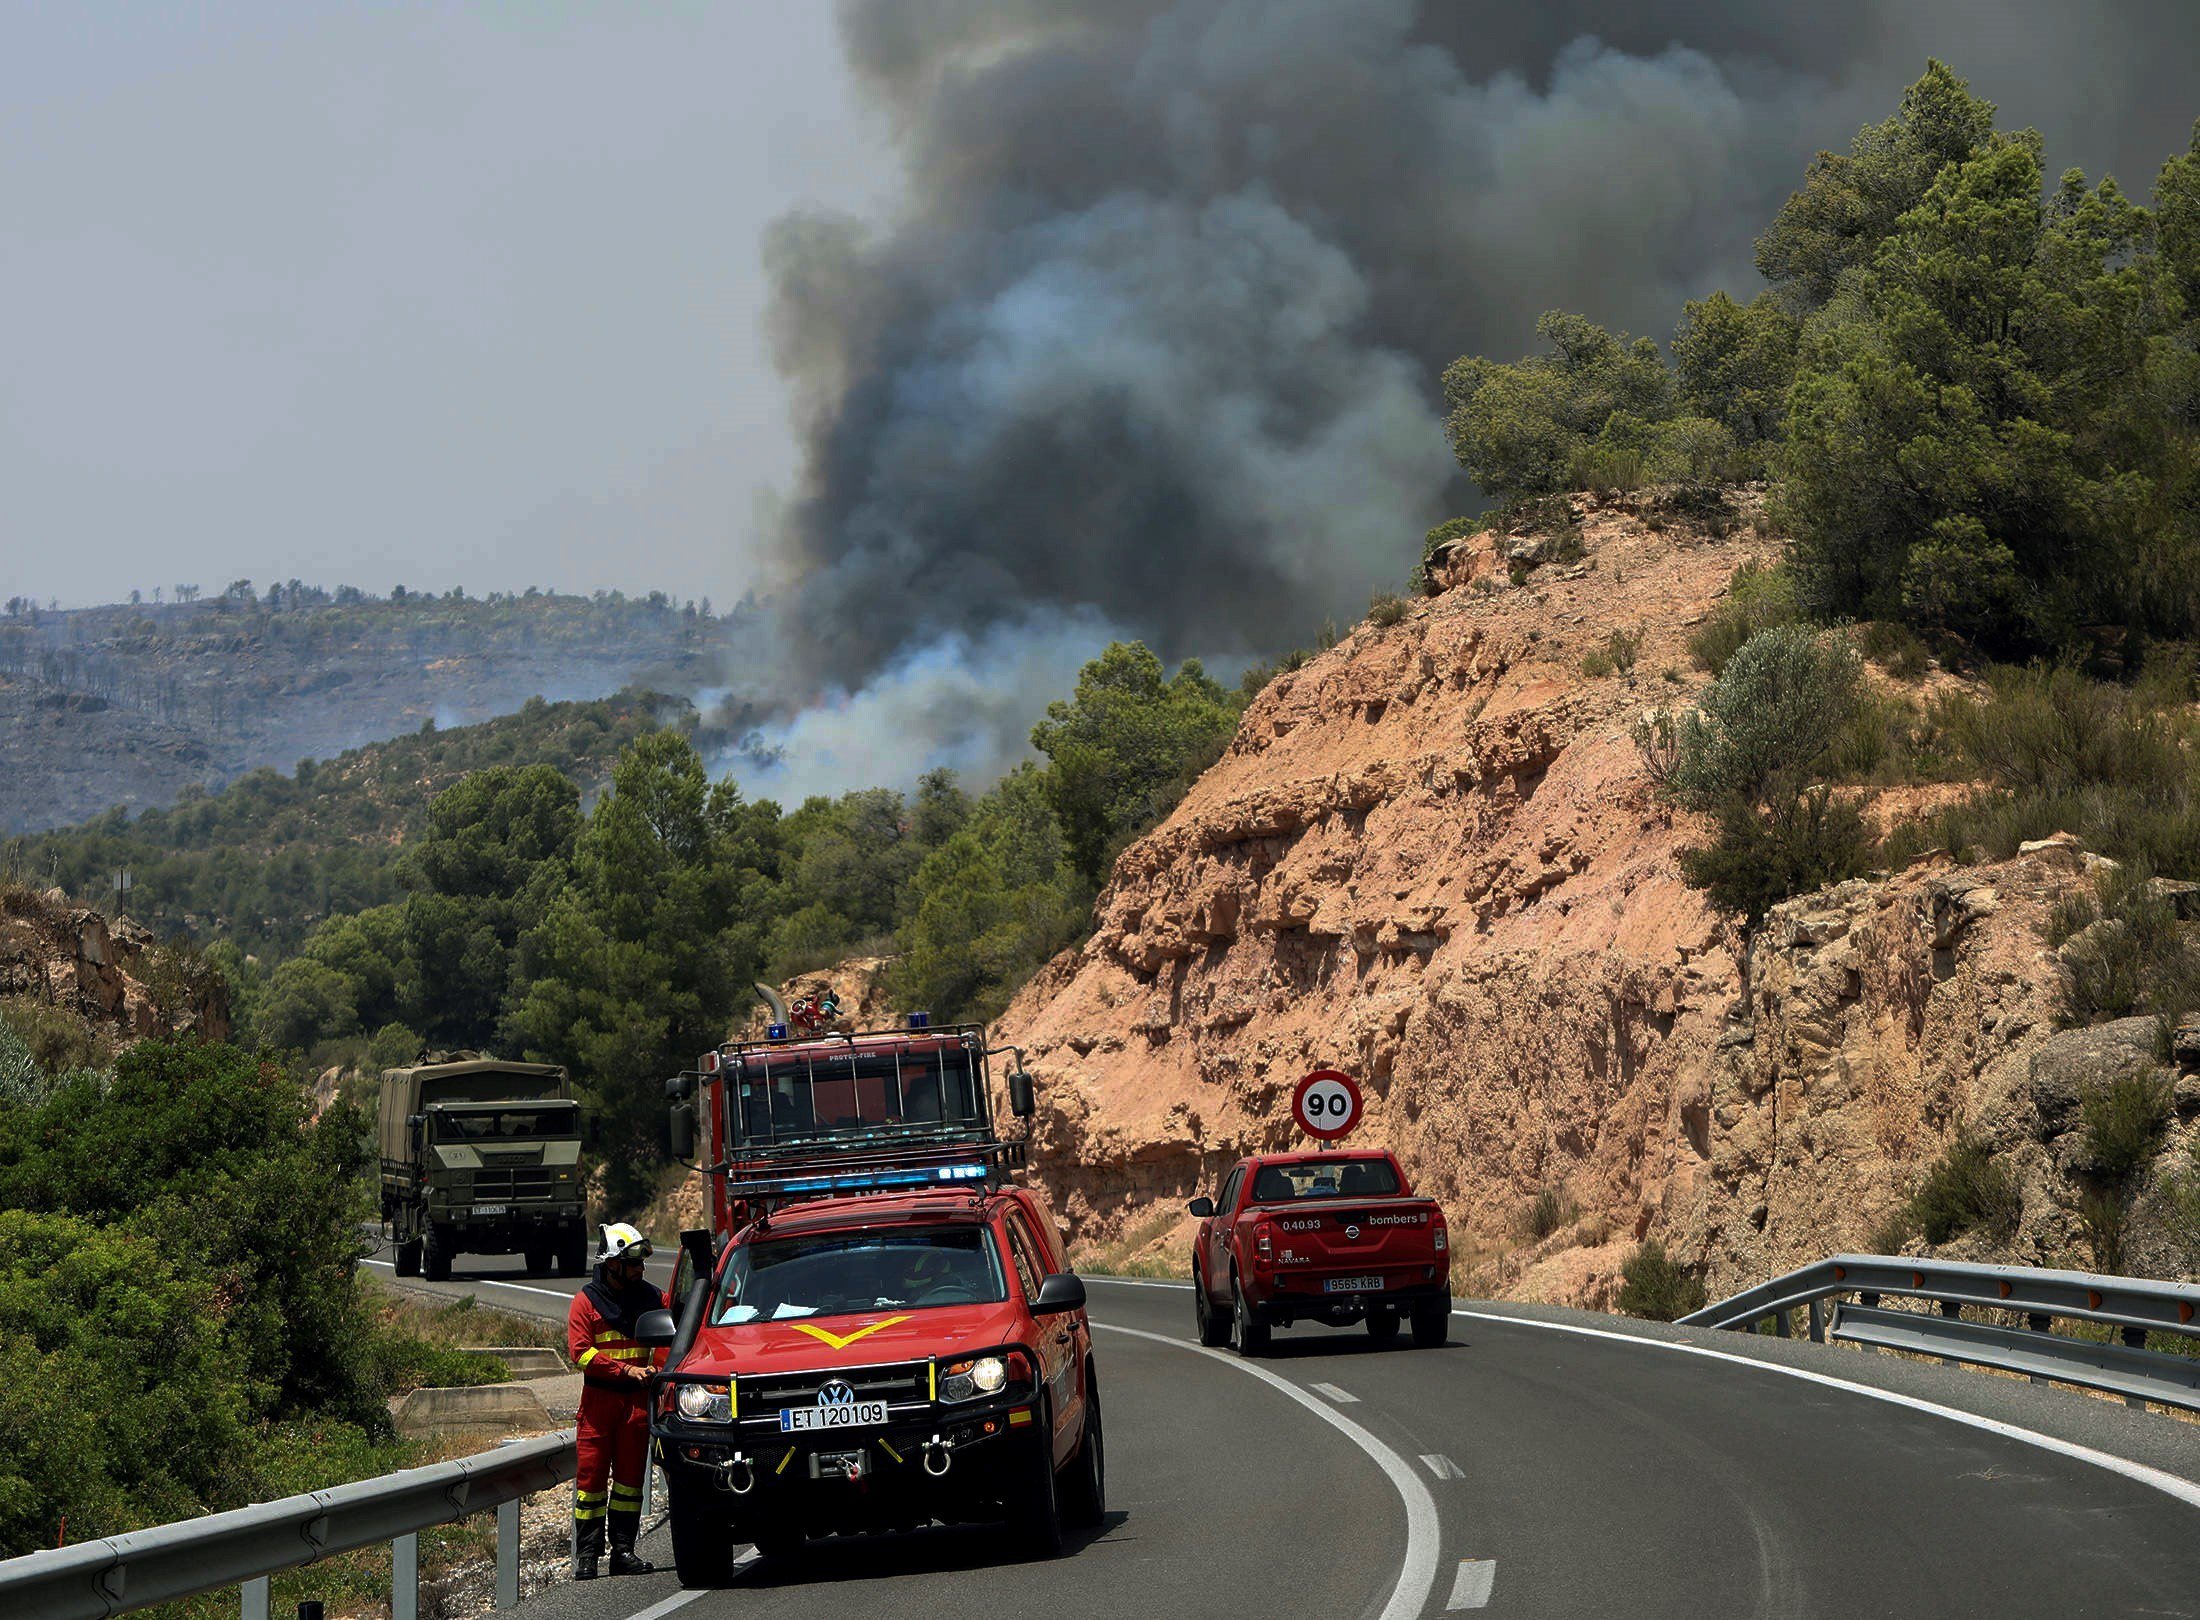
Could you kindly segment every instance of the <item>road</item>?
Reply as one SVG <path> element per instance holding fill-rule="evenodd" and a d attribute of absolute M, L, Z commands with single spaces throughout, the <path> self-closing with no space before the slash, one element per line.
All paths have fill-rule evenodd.
<path fill-rule="evenodd" d="M 1091 1281 L 1109 1423 L 1109 1522 L 1054 1562 L 1000 1563 L 984 1528 L 829 1543 L 791 1561 L 753 1560 L 723 1593 L 683 1594 L 669 1573 L 553 1589 L 527 1603 L 525 1620 L 686 1620 L 950 1612 L 962 1619 L 1109 1614 L 1404 1616 L 1466 1611 L 1572 1620 L 1581 1616 L 2200 1616 L 2200 1428 L 2069 1393 L 1891 1358 L 1510 1306 L 1464 1307 L 1443 1350 L 1376 1349 L 1358 1332 L 1305 1328 L 1278 1333 L 1275 1354 L 1253 1363 L 1191 1343 L 1189 1298 L 1181 1286 Z M 571 1283 L 514 1279 L 503 1264 L 489 1262 L 441 1287 L 510 1309 L 559 1314 Z M 669 1566 L 661 1531 L 644 1551 Z"/>

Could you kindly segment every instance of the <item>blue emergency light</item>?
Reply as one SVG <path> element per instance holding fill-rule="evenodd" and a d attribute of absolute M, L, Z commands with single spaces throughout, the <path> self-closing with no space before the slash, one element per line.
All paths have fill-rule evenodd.
<path fill-rule="evenodd" d="M 980 1161 L 898 1169 L 885 1169 L 837 1174 L 765 1178 L 738 1183 L 727 1190 L 740 1196 L 795 1196 L 876 1191 L 902 1187 L 919 1187 L 984 1181 L 989 1171 L 986 1163 Z"/>
<path fill-rule="evenodd" d="M 928 1030 L 930 1024 L 930 1015 L 928 1011 L 917 1011 L 908 1014 L 908 1027 L 914 1031 Z"/>
<path fill-rule="evenodd" d="M 774 1041 L 781 1041 L 788 1038 L 788 1026 L 782 1023 L 774 1023 L 767 1026 L 766 1039 Z"/>

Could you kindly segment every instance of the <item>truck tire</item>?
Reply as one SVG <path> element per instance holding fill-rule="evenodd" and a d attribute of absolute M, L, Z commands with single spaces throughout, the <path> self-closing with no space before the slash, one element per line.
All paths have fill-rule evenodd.
<path fill-rule="evenodd" d="M 1060 1554 L 1063 1544 L 1062 1515 L 1051 1451 L 1051 1420 L 1043 1410 L 1030 1443 L 1027 1484 L 1012 1505 L 1015 1532 L 1025 1557 L 1032 1560 L 1052 1559 Z"/>
<path fill-rule="evenodd" d="M 525 1264 L 530 1275 L 545 1275 L 551 1272 L 555 1257 L 552 1249 L 544 1245 L 531 1245 L 525 1249 Z"/>
<path fill-rule="evenodd" d="M 1243 1357 L 1263 1356 L 1270 1348 L 1271 1327 L 1245 1298 L 1233 1272 L 1231 1285 L 1232 1317 L 1238 1353 Z"/>
<path fill-rule="evenodd" d="M 1366 1318 L 1367 1331 L 1371 1340 L 1379 1344 L 1388 1344 L 1397 1338 L 1400 1325 L 1398 1313 L 1393 1309 L 1378 1307 L 1370 1309 Z"/>
<path fill-rule="evenodd" d="M 707 1499 L 699 1502 L 697 1489 L 671 1484 L 668 1514 L 676 1575 L 682 1588 L 712 1588 L 726 1586 L 732 1579 L 735 1545 L 729 1520 L 721 1513 L 708 1511 Z"/>
<path fill-rule="evenodd" d="M 1100 1396 L 1090 1363 L 1086 1366 L 1087 1394 L 1086 1416 L 1079 1449 L 1066 1470 L 1061 1492 L 1063 1514 L 1068 1524 L 1080 1528 L 1097 1528 L 1105 1522 L 1106 1507 L 1104 1442 Z"/>
<path fill-rule="evenodd" d="M 585 1275 L 589 1271 L 588 1240 L 585 1230 L 578 1230 L 569 1236 L 560 1247 L 559 1271 L 563 1276 L 576 1277 Z"/>
<path fill-rule="evenodd" d="M 1439 1347 L 1447 1342 L 1451 1301 L 1448 1293 L 1433 1301 L 1415 1303 L 1409 1311 L 1413 1345 L 1420 1348 Z"/>
<path fill-rule="evenodd" d="M 1195 1320 L 1198 1342 L 1203 1346 L 1212 1348 L 1228 1345 L 1231 1335 L 1231 1319 L 1214 1308 L 1205 1283 L 1195 1268 L 1193 1275 Z"/>
<path fill-rule="evenodd" d="M 448 1228 L 431 1221 L 427 1225 L 422 1251 L 421 1275 L 428 1280 L 441 1281 L 448 1280 L 451 1274 L 453 1256 Z"/>
<path fill-rule="evenodd" d="M 414 1277 L 419 1275 L 422 1267 L 422 1243 L 418 1240 L 399 1241 L 394 1250 L 394 1271 L 398 1277 Z"/>

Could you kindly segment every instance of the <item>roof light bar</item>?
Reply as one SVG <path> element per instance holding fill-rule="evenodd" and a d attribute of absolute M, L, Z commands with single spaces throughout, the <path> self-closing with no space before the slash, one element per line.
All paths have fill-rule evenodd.
<path fill-rule="evenodd" d="M 728 1194 L 739 1197 L 806 1197 L 907 1188 L 983 1184 L 990 1172 L 990 1166 L 981 1160 L 910 1168 L 756 1178 L 728 1184 Z"/>

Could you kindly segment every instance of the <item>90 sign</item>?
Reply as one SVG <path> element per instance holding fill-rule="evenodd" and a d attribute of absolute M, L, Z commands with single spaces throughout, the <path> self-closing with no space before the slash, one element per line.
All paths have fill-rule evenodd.
<path fill-rule="evenodd" d="M 1357 1084 L 1349 1075 L 1334 1069 L 1319 1069 L 1305 1076 L 1298 1084 L 1293 1096 L 1293 1111 L 1296 1124 L 1310 1136 L 1326 1142 L 1343 1138 L 1357 1125 L 1363 1101 Z"/>

